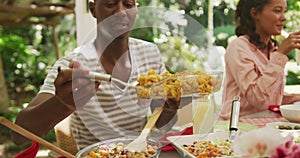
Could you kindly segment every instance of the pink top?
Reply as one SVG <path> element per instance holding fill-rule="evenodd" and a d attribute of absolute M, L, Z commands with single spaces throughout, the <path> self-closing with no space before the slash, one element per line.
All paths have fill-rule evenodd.
<path fill-rule="evenodd" d="M 249 42 L 248 36 L 240 36 L 232 41 L 227 48 L 225 56 L 226 72 L 223 95 L 223 106 L 221 109 L 220 117 L 223 119 L 229 119 L 230 117 L 233 97 L 238 95 L 241 97 L 240 106 L 241 104 L 240 112 L 240 116 L 247 115 L 267 110 L 269 105 L 280 105 L 283 97 L 284 92 L 285 80 L 284 67 L 288 60 L 288 57 L 275 51 L 270 53 L 270 60 L 256 46 Z"/>

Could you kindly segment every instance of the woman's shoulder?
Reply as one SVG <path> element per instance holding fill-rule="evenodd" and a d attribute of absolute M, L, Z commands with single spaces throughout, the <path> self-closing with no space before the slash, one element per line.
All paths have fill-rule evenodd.
<path fill-rule="evenodd" d="M 225 56 L 229 57 L 233 56 L 238 57 L 246 57 L 252 54 L 251 52 L 256 52 L 257 48 L 250 42 L 248 36 L 240 36 L 231 41 L 226 49 L 226 53 Z"/>
<path fill-rule="evenodd" d="M 249 45 L 250 44 L 248 36 L 245 35 L 237 37 L 230 41 L 232 42 L 229 43 L 229 47 L 231 45 Z"/>
<path fill-rule="evenodd" d="M 257 49 L 249 40 L 249 37 L 245 35 L 241 36 L 240 36 L 232 40 L 228 45 L 227 50 L 242 50 L 240 49 L 247 51 L 245 50 L 254 51 Z"/>

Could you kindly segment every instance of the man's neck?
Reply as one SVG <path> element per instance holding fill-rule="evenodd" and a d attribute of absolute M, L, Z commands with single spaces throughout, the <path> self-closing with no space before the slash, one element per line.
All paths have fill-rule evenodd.
<path fill-rule="evenodd" d="M 95 43 L 96 49 L 98 53 L 100 58 L 99 60 L 106 71 L 106 72 L 111 74 L 116 65 L 123 67 L 127 67 L 130 62 L 128 51 L 129 47 L 129 39 L 127 38 L 117 38 L 109 44 L 106 48 L 102 48 L 102 46 L 98 43 L 97 42 Z M 105 50 L 102 52 L 98 51 L 100 50 Z"/>
<path fill-rule="evenodd" d="M 129 38 L 127 37 L 120 37 L 113 40 L 113 41 L 108 44 L 101 39 L 96 39 L 95 42 L 95 46 L 97 51 L 99 55 L 100 56 L 104 55 L 110 58 L 115 59 L 117 60 L 118 58 L 128 51 L 129 47 Z"/>

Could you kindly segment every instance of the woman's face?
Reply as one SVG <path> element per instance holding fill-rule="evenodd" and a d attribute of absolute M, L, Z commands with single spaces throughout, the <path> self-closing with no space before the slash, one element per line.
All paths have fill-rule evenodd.
<path fill-rule="evenodd" d="M 270 3 L 266 4 L 262 10 L 261 12 L 257 12 L 254 8 L 251 10 L 252 16 L 256 24 L 256 32 L 260 34 L 261 36 L 265 36 L 267 37 L 273 35 L 280 35 L 284 25 L 284 21 L 286 21 L 285 15 L 284 15 L 286 8 L 286 0 L 271 0 Z"/>

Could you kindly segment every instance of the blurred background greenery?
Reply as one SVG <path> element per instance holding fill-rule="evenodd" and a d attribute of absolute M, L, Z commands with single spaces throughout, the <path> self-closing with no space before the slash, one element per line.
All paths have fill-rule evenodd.
<path fill-rule="evenodd" d="M 7 93 L 9 100 L 9 105 L 8 109 L 0 111 L 2 115 L 14 122 L 17 113 L 35 96 L 46 74 L 46 67 L 53 64 L 56 59 L 51 32 L 51 26 L 43 25 L 23 25 L 21 26 L 0 26 L 0 58 L 2 65 L 6 86 L 2 87 L 7 89 Z M 234 11 L 237 0 L 217 0 L 213 1 L 207 0 L 148 0 L 137 0 L 140 6 L 153 6 L 163 8 L 168 11 L 178 11 L 195 20 L 203 26 L 207 31 L 213 35 L 212 44 L 218 46 L 227 47 L 229 39 L 234 37 L 235 24 L 234 19 Z M 157 44 L 164 56 L 164 60 L 172 71 L 181 71 L 192 65 L 192 66 L 202 70 L 207 57 L 205 53 L 202 56 L 198 53 L 204 50 L 190 41 L 185 37 L 188 27 L 178 27 L 170 21 L 168 24 L 169 31 L 162 30 L 158 28 L 141 28 L 132 31 L 131 36 L 153 42 Z M 58 35 L 58 46 L 61 53 L 61 56 L 73 50 L 76 46 L 76 26 L 74 13 L 59 18 L 60 23 L 56 28 Z M 294 31 L 299 30 L 300 24 L 300 2 L 297 0 L 287 0 L 288 6 L 286 13 L 287 19 L 284 31 L 288 33 Z M 299 78 L 300 72 L 289 71 L 287 75 L 287 84 L 299 84 Z M 54 140 L 55 136 L 52 130 L 45 139 Z M 289 55 L 290 60 L 295 60 L 295 52 Z M 1 130 L 0 134 L 7 134 L 8 130 Z M 0 144 L 4 141 L 0 139 Z M 202 37 L 195 37 L 196 39 Z M 147 22 L 147 20 L 141 22 Z"/>

